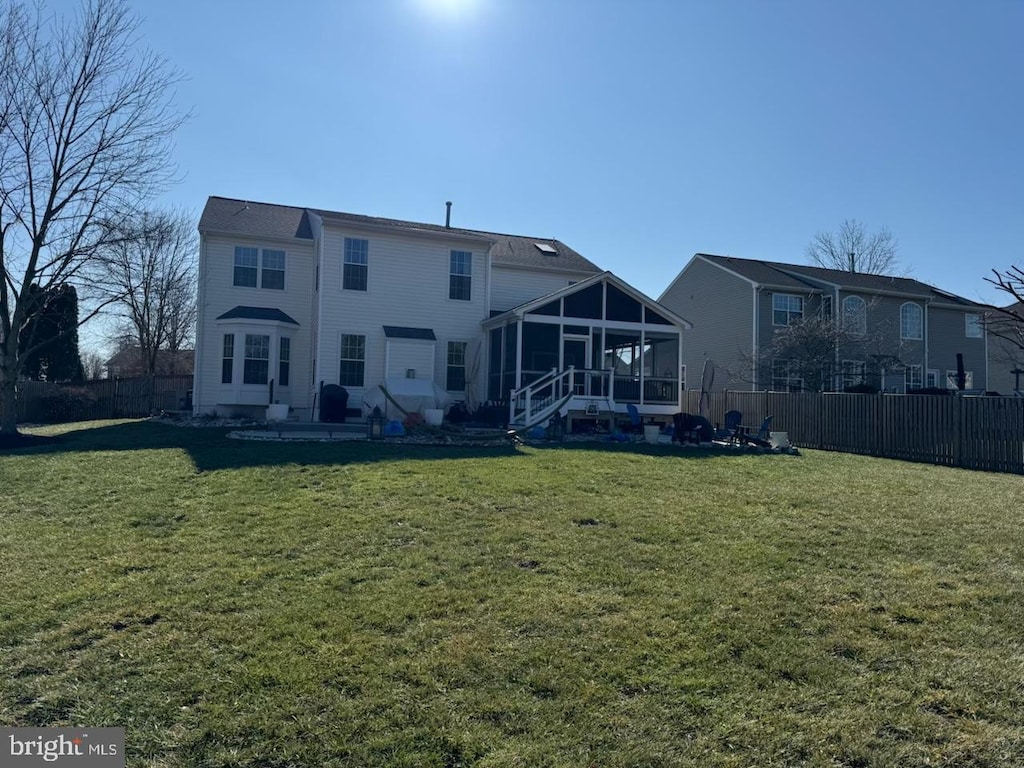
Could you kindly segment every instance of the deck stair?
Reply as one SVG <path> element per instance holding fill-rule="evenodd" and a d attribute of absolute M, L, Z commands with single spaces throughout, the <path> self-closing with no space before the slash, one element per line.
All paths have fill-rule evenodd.
<path fill-rule="evenodd" d="M 600 410 L 610 412 L 614 410 L 614 401 L 611 396 L 611 371 L 594 371 L 579 369 L 571 366 L 561 371 L 553 369 L 528 385 L 512 391 L 510 396 L 509 431 L 520 432 L 545 423 L 556 414 L 563 417 L 571 410 L 583 410 L 596 405 Z"/>

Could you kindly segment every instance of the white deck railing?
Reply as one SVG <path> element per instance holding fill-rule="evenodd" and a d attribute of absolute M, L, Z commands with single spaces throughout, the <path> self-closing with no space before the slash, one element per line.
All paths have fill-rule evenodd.
<path fill-rule="evenodd" d="M 612 370 L 577 369 L 571 366 L 561 372 L 554 368 L 528 384 L 511 392 L 509 403 L 509 427 L 528 428 L 544 421 L 554 414 L 568 408 L 569 402 L 574 398 L 600 399 L 609 408 L 614 408 L 613 391 L 614 382 Z"/>

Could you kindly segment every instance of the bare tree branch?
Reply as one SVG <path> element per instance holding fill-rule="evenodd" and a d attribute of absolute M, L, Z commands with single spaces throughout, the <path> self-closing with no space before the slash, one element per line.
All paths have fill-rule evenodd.
<path fill-rule="evenodd" d="M 138 23 L 122 0 L 85 0 L 78 15 L 58 19 L 44 14 L 43 8 L 10 2 L 0 7 L 0 278 L 0 433 L 15 432 L 14 400 L 21 364 L 19 337 L 38 310 L 26 297 L 32 285 L 43 291 L 73 281 L 87 310 L 83 322 L 114 298 L 103 267 L 107 253 L 123 239 L 127 223 L 137 218 L 147 199 L 171 181 L 170 139 L 184 118 L 173 106 L 173 87 L 180 78 L 162 59 L 138 47 Z"/>
<path fill-rule="evenodd" d="M 806 257 L 813 263 L 824 268 L 845 271 L 894 276 L 899 268 L 897 253 L 898 242 L 885 227 L 874 233 L 867 233 L 861 223 L 852 219 L 844 220 L 837 233 L 818 232 L 807 247 Z"/>

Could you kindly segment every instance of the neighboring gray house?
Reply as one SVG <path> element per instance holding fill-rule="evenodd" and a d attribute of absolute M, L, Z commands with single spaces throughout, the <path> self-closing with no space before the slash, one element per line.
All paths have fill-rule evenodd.
<path fill-rule="evenodd" d="M 864 382 L 893 393 L 919 387 L 955 388 L 958 352 L 963 356 L 968 389 L 987 389 L 987 343 L 982 321 L 984 306 L 912 279 L 882 276 L 697 253 L 658 299 L 661 304 L 695 322 L 684 350 L 685 377 L 690 388 L 698 387 L 704 360 L 711 359 L 716 365 L 715 389 L 758 390 L 796 390 L 804 388 L 804 381 L 794 374 L 786 360 L 767 360 L 764 353 L 778 329 L 813 315 L 843 324 L 844 348 L 835 348 L 828 389 L 838 390 Z"/>
<path fill-rule="evenodd" d="M 315 397 L 322 383 L 343 385 L 350 394 L 349 407 L 359 408 L 363 395 L 388 379 L 413 378 L 433 382 L 457 402 L 507 401 L 514 390 L 574 365 L 574 379 L 560 379 L 556 386 L 579 397 L 563 408 L 625 413 L 627 403 L 635 403 L 643 414 L 664 415 L 680 410 L 679 365 L 682 331 L 690 325 L 556 239 L 517 236 L 323 210 L 210 197 L 200 220 L 199 312 L 194 385 L 195 413 L 261 413 L 270 400 L 289 405 L 301 419 L 317 418 Z M 628 360 L 628 371 L 611 371 L 616 360 Z M 544 398 L 524 396 L 522 401 L 535 409 Z"/>
<path fill-rule="evenodd" d="M 1013 393 L 1018 385 L 1024 390 L 1024 373 L 1014 375 L 1013 371 L 1024 371 L 1024 326 L 998 313 L 989 311 L 987 325 L 989 332 L 989 378 L 988 388 L 1005 395 Z M 1018 302 L 1003 308 L 1014 313 L 1024 318 L 1024 303 Z"/>

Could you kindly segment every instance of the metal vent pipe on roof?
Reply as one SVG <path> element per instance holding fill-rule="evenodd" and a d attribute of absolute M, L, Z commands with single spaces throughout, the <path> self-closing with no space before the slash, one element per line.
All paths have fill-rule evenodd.
<path fill-rule="evenodd" d="M 445 202 L 446 208 L 446 216 L 445 227 L 450 229 L 450 223 L 452 202 L 450 201 Z"/>

